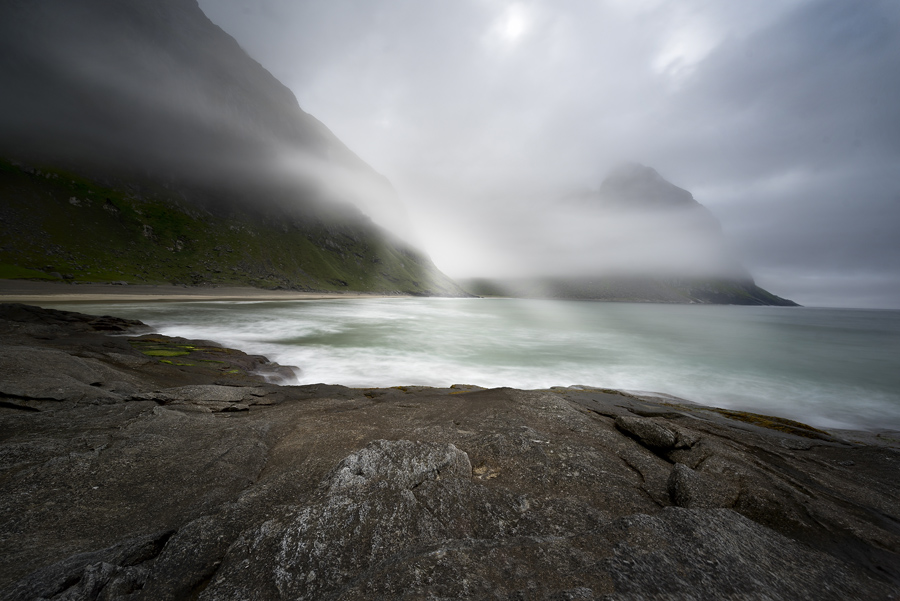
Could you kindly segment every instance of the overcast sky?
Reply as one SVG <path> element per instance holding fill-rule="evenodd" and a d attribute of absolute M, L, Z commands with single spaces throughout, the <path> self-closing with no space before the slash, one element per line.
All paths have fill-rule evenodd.
<path fill-rule="evenodd" d="M 758 283 L 776 294 L 813 306 L 900 307 L 900 17 L 900 2 L 871 0 L 539 0 L 515 2 L 503 0 L 199 0 L 204 12 L 295 93 L 303 109 L 315 116 L 395 185 L 414 225 L 414 239 L 451 277 L 496 276 L 513 270 L 527 240 L 512 241 L 508 227 L 568 193 L 597 187 L 607 171 L 620 160 L 633 160 L 652 167 L 710 209 Z"/>

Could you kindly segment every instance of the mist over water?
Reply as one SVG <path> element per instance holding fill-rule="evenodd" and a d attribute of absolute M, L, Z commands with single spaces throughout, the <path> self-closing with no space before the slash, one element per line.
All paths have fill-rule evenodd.
<path fill-rule="evenodd" d="M 820 427 L 878 429 L 900 427 L 900 311 L 757 307 L 669 305 L 509 299 L 437 299 L 399 298 L 323 301 L 148 303 L 69 305 L 63 308 L 141 319 L 163 334 L 212 340 L 300 368 L 299 383 L 337 383 L 355 387 L 472 384 L 488 387 L 540 388 L 579 385 L 659 392 L 714 406 L 753 411 L 796 419 Z"/>

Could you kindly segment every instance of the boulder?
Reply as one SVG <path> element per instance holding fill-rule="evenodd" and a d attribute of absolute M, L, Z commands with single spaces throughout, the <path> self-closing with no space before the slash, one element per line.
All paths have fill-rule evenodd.
<path fill-rule="evenodd" d="M 655 450 L 663 451 L 688 448 L 693 446 L 699 440 L 699 436 L 687 430 L 671 425 L 664 425 L 653 418 L 618 416 L 614 422 L 617 428 L 636 439 L 644 445 Z"/>

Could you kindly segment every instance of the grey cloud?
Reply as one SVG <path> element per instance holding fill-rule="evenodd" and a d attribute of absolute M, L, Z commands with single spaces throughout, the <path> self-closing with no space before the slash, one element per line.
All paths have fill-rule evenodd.
<path fill-rule="evenodd" d="M 15 0 L 0 7 L 0 147 L 3 157 L 73 166 L 108 176 L 125 173 L 140 179 L 153 172 L 155 179 L 183 181 L 191 199 L 221 208 L 255 205 L 273 215 L 305 213 L 356 220 L 361 216 L 345 202 L 352 198 L 371 216 L 402 224 L 405 214 L 397 205 L 395 191 L 317 120 L 301 111 L 293 93 L 239 49 L 234 39 L 210 23 L 195 3 L 182 0 L 162 0 L 152 3 L 99 0 Z"/>
<path fill-rule="evenodd" d="M 552 247 L 556 229 L 540 227 L 565 216 L 555 201 L 578 189 L 596 187 L 612 164 L 626 157 L 653 166 L 674 183 L 689 190 L 718 217 L 746 266 L 776 293 L 802 302 L 900 307 L 895 285 L 900 279 L 900 243 L 892 230 L 900 221 L 900 25 L 900 5 L 889 0 L 850 3 L 837 0 L 744 3 L 505 0 L 295 3 L 284 0 L 201 0 L 201 8 L 298 95 L 302 107 L 318 117 L 398 188 L 416 222 L 419 242 L 451 276 L 494 275 L 529 268 Z M 590 255 L 593 243 L 568 240 L 573 264 Z"/>

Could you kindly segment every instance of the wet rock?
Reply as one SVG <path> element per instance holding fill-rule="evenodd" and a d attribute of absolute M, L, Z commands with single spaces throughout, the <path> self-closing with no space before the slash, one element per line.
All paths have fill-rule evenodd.
<path fill-rule="evenodd" d="M 104 600 L 133 592 L 143 586 L 146 580 L 147 570 L 138 566 L 159 554 L 172 532 L 164 531 L 128 540 L 103 550 L 78 554 L 67 559 L 36 571 L 2 592 L 4 601 L 33 601 L 37 599 L 68 599 L 75 601 L 98 599 L 102 590 Z"/>
<path fill-rule="evenodd" d="M 96 360 L 76 357 L 62 351 L 51 349 L 4 345 L 0 347 L 0 373 L 4 374 L 0 382 L 0 395 L 22 399 L 48 400 L 91 403 L 109 403 L 123 400 L 122 395 L 110 390 L 105 390 L 104 381 L 113 384 L 112 388 L 120 390 L 134 384 L 135 378 L 111 368 Z"/>
<path fill-rule="evenodd" d="M 79 332 L 108 332 L 138 334 L 151 331 L 150 327 L 140 321 L 108 316 L 96 316 L 75 312 L 43 308 L 17 303 L 0 303 L 0 320 L 4 325 L 0 331 L 14 329 L 20 331 L 33 332 L 40 331 L 38 327 L 51 328 L 59 328 L 66 333 Z"/>
<path fill-rule="evenodd" d="M 859 581 L 838 561 L 826 554 L 795 542 L 728 509 L 694 510 L 668 507 L 656 515 L 637 515 L 615 521 L 598 533 L 613 556 L 599 560 L 597 569 L 608 571 L 616 592 L 607 599 L 770 599 L 774 600 L 891 598 L 891 587 L 872 580 Z"/>
<path fill-rule="evenodd" d="M 201 600 L 220 601 L 237 599 L 502 598 L 544 598 L 548 599 L 676 597 L 721 598 L 736 594 L 779 599 L 803 598 L 812 590 L 822 599 L 840 599 L 860 593 L 860 586 L 839 562 L 822 553 L 801 546 L 730 511 L 667 510 L 656 516 L 640 515 L 619 519 L 592 531 L 574 531 L 551 537 L 539 529 L 548 525 L 521 527 L 507 498 L 469 480 L 468 458 L 450 445 L 378 441 L 344 459 L 321 485 L 322 495 L 313 503 L 247 532 L 232 546 Z M 888 589 L 873 581 L 861 585 L 875 595 L 885 594 Z"/>
<path fill-rule="evenodd" d="M 175 402 L 195 403 L 204 402 L 233 403 L 244 403 L 266 395 L 268 390 L 258 387 L 228 386 L 218 385 L 191 385 L 135 394 L 129 397 L 130 401 L 142 400 L 153 401 L 165 404 Z"/>
<path fill-rule="evenodd" d="M 638 440 L 647 447 L 661 451 L 688 448 L 694 445 L 699 440 L 699 436 L 682 428 L 662 424 L 654 418 L 620 416 L 615 419 L 616 427 L 622 431 Z"/>
<path fill-rule="evenodd" d="M 345 458 L 332 473 L 327 485 L 329 496 L 345 494 L 353 490 L 363 491 L 371 487 L 398 489 L 414 489 L 427 480 L 438 480 L 448 478 L 467 478 L 471 476 L 472 468 L 467 454 L 461 451 L 451 444 L 443 445 L 431 443 L 414 443 L 404 440 L 394 442 L 380 440 L 369 444 L 366 448 Z"/>
<path fill-rule="evenodd" d="M 192 521 L 182 528 L 170 538 L 160 554 L 153 561 L 151 577 L 141 589 L 138 598 L 144 601 L 160 601 L 185 599 L 195 597 L 197 592 L 213 576 L 220 565 L 222 558 L 239 531 L 236 525 L 218 516 L 207 515 Z"/>
<path fill-rule="evenodd" d="M 123 396 L 187 385 L 210 385 L 226 381 L 230 385 L 257 386 L 272 383 L 295 381 L 295 372 L 290 368 L 272 363 L 263 357 L 225 348 L 213 342 L 146 334 L 151 329 L 139 321 L 106 316 L 100 317 L 17 304 L 0 303 L 0 334 L 4 342 L 0 350 L 0 372 L 7 374 L 0 381 L 0 394 L 16 399 L 88 403 L 121 401 Z"/>
<path fill-rule="evenodd" d="M 737 498 L 740 489 L 735 483 L 723 477 L 714 478 L 702 472 L 698 472 L 683 464 L 677 462 L 673 468 L 667 484 L 667 488 L 673 503 L 680 507 L 705 509 L 731 507 Z"/>
<path fill-rule="evenodd" d="M 196 385 L 177 387 L 150 392 L 145 392 L 129 395 L 127 401 L 151 401 L 184 411 L 205 413 L 249 411 L 251 405 L 268 405 L 276 403 L 280 397 L 277 392 L 261 387 L 231 386 L 216 384 L 209 385 Z"/>
<path fill-rule="evenodd" d="M 379 440 L 345 458 L 320 484 L 319 492 L 309 505 L 292 508 L 287 514 L 244 533 L 232 547 L 201 599 L 316 599 L 328 597 L 350 599 L 422 597 L 483 598 L 505 590 L 525 592 L 534 585 L 536 563 L 547 559 L 553 564 L 541 568 L 558 573 L 539 588 L 547 593 L 562 581 L 569 581 L 560 589 L 576 589 L 583 581 L 567 563 L 579 553 L 555 537 L 546 540 L 531 531 L 536 525 L 523 517 L 530 511 L 530 505 L 504 491 L 493 490 L 472 482 L 469 457 L 452 444 L 421 443 Z"/>

